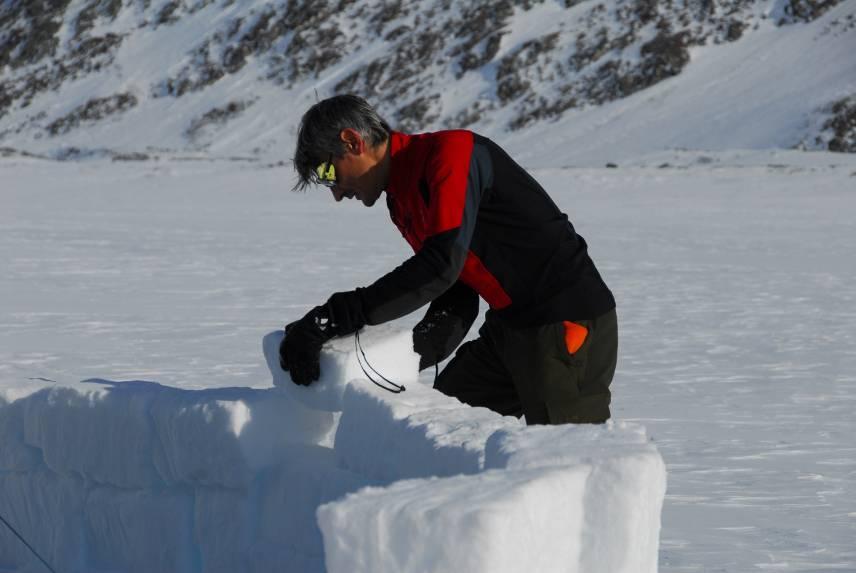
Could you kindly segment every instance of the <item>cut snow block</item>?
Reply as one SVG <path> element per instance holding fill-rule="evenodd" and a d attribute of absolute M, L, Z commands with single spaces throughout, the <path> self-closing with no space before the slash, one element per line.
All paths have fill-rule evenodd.
<path fill-rule="evenodd" d="M 334 447 L 339 465 L 362 475 L 385 482 L 416 477 L 445 476 L 480 472 L 483 466 L 485 442 L 496 430 L 522 427 L 518 418 L 501 416 L 487 409 L 470 407 L 431 388 L 418 383 L 408 386 L 406 392 L 395 394 L 385 391 L 365 380 L 357 379 L 347 388 L 344 398 L 344 409 L 337 429 Z"/>
<path fill-rule="evenodd" d="M 328 573 L 434 573 L 463 572 L 471 573 L 570 572 L 589 572 L 579 567 L 584 524 L 579 510 L 590 468 L 585 466 L 512 471 L 496 470 L 473 475 L 401 481 L 384 488 L 367 488 L 342 500 L 321 506 L 316 513 L 324 541 L 325 559 Z"/>
<path fill-rule="evenodd" d="M 591 467 L 582 502 L 575 510 L 581 513 L 583 520 L 582 553 L 580 559 L 580 570 L 589 573 L 655 573 L 657 569 L 662 506 L 666 489 L 666 470 L 663 460 L 653 443 L 649 441 L 643 427 L 635 424 L 611 421 L 604 425 L 537 426 L 496 432 L 487 442 L 485 468 L 504 468 L 508 471 L 557 467 Z"/>
<path fill-rule="evenodd" d="M 193 496 L 172 490 L 121 490 L 109 487 L 99 487 L 89 492 L 85 505 L 83 524 L 86 536 L 87 560 L 93 570 L 149 573 L 157 571 L 194 571 L 195 549 L 192 542 L 193 514 Z"/>
<path fill-rule="evenodd" d="M 367 485 L 377 485 L 365 478 L 336 467 L 335 459 L 330 449 L 317 446 L 294 446 L 286 461 L 260 473 L 254 486 L 253 497 L 258 500 L 257 522 L 249 552 L 249 566 L 241 570 L 263 573 L 274 571 L 285 573 L 324 573 L 324 558 L 322 537 L 316 521 L 315 513 L 319 505 L 336 500 Z"/>
<path fill-rule="evenodd" d="M 9 471 L 15 471 L 20 472 L 33 470 L 40 466 L 42 459 L 41 451 L 24 443 L 24 426 L 23 401 L 7 403 L 0 397 L 0 450 L 0 472 Z"/>
<path fill-rule="evenodd" d="M 351 335 L 329 341 L 322 349 L 320 360 L 321 378 L 308 386 L 300 386 L 293 383 L 288 372 L 282 370 L 279 363 L 279 347 L 284 335 L 283 331 L 271 332 L 263 338 L 263 349 L 266 360 L 273 377 L 273 384 L 298 401 L 311 408 L 328 411 L 341 411 L 345 388 L 351 379 L 365 377 L 361 364 L 378 380 L 382 376 L 398 384 L 407 386 L 416 383 L 418 376 L 419 355 L 413 351 L 412 331 L 391 325 L 382 325 L 361 329 L 359 338 L 362 352 L 358 350 L 355 336 Z"/>
<path fill-rule="evenodd" d="M 58 571 L 67 571 L 71 573 L 82 573 L 85 569 L 81 566 L 83 533 L 80 524 L 85 495 L 83 480 L 77 477 L 58 475 L 46 469 L 30 472 L 0 473 L 0 514 L 30 543 L 32 547 Z M 0 570 L 25 571 L 45 571 L 44 567 L 33 555 L 27 547 L 4 526 L 0 523 Z"/>
<path fill-rule="evenodd" d="M 162 483 L 152 462 L 153 436 L 148 410 L 155 393 L 147 386 L 145 390 L 135 391 L 92 383 L 69 387 L 57 387 L 39 391 L 19 401 L 23 411 L 23 434 L 25 443 L 42 451 L 45 464 L 52 470 L 61 474 L 78 474 L 94 482 L 129 488 L 149 487 Z"/>
<path fill-rule="evenodd" d="M 193 537 L 199 551 L 200 573 L 233 573 L 246 571 L 249 558 L 249 547 L 252 541 L 252 529 L 250 519 L 250 505 L 248 491 L 215 487 L 202 487 L 197 489 L 195 495 Z"/>
<path fill-rule="evenodd" d="M 255 473 L 282 460 L 289 446 L 296 443 L 314 444 L 324 439 L 332 431 L 335 421 L 333 413 L 310 410 L 279 392 L 272 390 L 256 390 L 248 388 L 226 388 L 195 391 L 171 389 L 160 393 L 151 406 L 152 425 L 157 438 L 154 456 L 155 467 L 166 483 L 239 488 L 248 487 Z"/>

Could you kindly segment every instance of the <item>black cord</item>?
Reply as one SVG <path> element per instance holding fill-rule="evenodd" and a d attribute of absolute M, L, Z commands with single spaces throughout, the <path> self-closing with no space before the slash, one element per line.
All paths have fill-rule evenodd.
<path fill-rule="evenodd" d="M 55 571 L 48 563 L 24 538 L 1 514 L 0 517 L 0 521 L 7 526 L 12 533 L 40 560 L 51 573 L 56 573 Z"/>
<path fill-rule="evenodd" d="M 358 363 L 369 380 L 377 386 L 389 392 L 397 394 L 405 391 L 405 387 L 403 385 L 399 385 L 391 381 L 386 378 L 370 365 L 364 352 L 359 337 L 359 331 L 356 331 L 354 335 L 355 339 L 355 347 L 357 351 L 357 357 Z M 387 387 L 375 380 L 363 365 L 363 361 L 374 373 L 387 383 L 393 387 L 391 388 Z M 360 356 L 362 356 L 362 361 L 360 360 Z"/>

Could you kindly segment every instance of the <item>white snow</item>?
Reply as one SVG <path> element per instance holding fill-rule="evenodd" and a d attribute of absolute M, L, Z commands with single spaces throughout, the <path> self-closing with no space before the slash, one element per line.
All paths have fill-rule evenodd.
<path fill-rule="evenodd" d="M 482 409 L 470 409 L 429 389 L 434 372 L 417 376 L 407 333 L 420 313 L 364 335 L 363 343 L 372 366 L 408 389 L 393 395 L 366 381 L 347 338 L 324 350 L 324 381 L 310 388 L 295 388 L 275 366 L 279 330 L 336 291 L 369 284 L 410 254 L 382 208 L 334 203 L 324 190 L 292 195 L 292 169 L 153 152 L 161 159 L 135 165 L 92 161 L 61 163 L 17 157 L 0 159 L 0 512 L 60 571 L 270 572 L 507 570 L 618 571 L 856 571 L 856 270 L 852 253 L 856 229 L 856 157 L 788 150 L 804 138 L 817 106 L 854 90 L 853 33 L 842 26 L 856 5 L 845 0 L 817 22 L 774 32 L 763 26 L 733 45 L 697 49 L 683 74 L 629 98 L 514 134 L 488 133 L 527 166 L 588 240 L 594 260 L 618 299 L 620 346 L 611 424 L 604 427 L 530 428 Z M 179 147 L 187 121 L 214 105 L 256 94 L 258 67 L 252 61 L 232 84 L 179 101 L 151 99 L 116 122 L 78 130 L 65 143 L 97 148 Z M 290 155 L 295 120 L 315 98 L 313 81 L 286 91 L 262 87 L 264 99 L 215 142 L 210 151 L 230 156 L 256 148 L 277 161 Z M 166 69 L 190 36 L 176 26 L 173 37 L 130 35 L 114 69 L 36 99 L 32 108 L 58 116 L 93 96 L 116 75 L 137 95 L 156 69 Z M 45 571 L 20 542 L 0 525 L 0 572 Z M 344 59 L 323 82 L 347 75 L 357 63 Z M 52 150 L 58 142 L 40 141 L 31 149 Z M 502 42 L 530 37 L 520 28 Z M 362 48 L 367 55 L 383 48 L 378 41 Z M 490 116 L 484 126 L 501 126 L 503 118 Z M 194 26 L 211 22 L 203 9 Z"/>
<path fill-rule="evenodd" d="M 464 571 L 479 573 L 502 571 L 587 571 L 579 567 L 583 526 L 579 504 L 590 471 L 585 466 L 576 468 L 510 472 L 491 471 L 472 476 L 400 481 L 388 488 L 365 490 L 338 503 L 321 506 L 317 515 L 326 539 L 325 552 L 328 572 L 355 573 L 409 571 L 433 572 Z"/>
<path fill-rule="evenodd" d="M 322 571 L 350 533 L 323 537 L 314 515 L 321 504 L 331 517 L 363 506 L 356 492 L 366 485 L 390 489 L 403 479 L 427 483 L 428 502 L 445 508 L 470 488 L 493 488 L 501 475 L 519 492 L 548 491 L 569 472 L 588 472 L 581 494 L 573 499 L 583 526 L 578 565 L 598 554 L 618 568 L 634 560 L 646 568 L 658 530 L 635 525 L 659 519 L 655 496 L 663 484 L 643 424 L 665 460 L 670 486 L 663 504 L 659 570 L 681 573 L 719 565 L 732 572 L 779 564 L 798 571 L 853 568 L 853 449 L 856 349 L 856 268 L 851 264 L 856 158 L 830 154 L 731 151 L 726 153 L 664 152 L 619 169 L 543 169 L 534 171 L 582 233 L 619 302 L 621 347 L 611 429 L 562 428 L 553 437 L 483 410 L 470 409 L 429 390 L 433 370 L 395 396 L 343 368 L 342 413 L 312 409 L 274 385 L 259 340 L 341 289 L 367 284 L 408 254 L 382 210 L 335 203 L 323 191 L 296 195 L 283 188 L 288 169 L 261 170 L 235 163 L 67 164 L 20 159 L 1 162 L 0 259 L 0 394 L 0 511 L 53 562 L 69 570 Z M 40 564 L 5 530 L 0 537 L 0 568 L 38 572 Z M 383 334 L 401 363 L 413 363 L 402 335 Z M 635 539 L 618 552 L 597 543 L 594 531 L 610 531 L 598 540 Z M 592 514 L 590 499 L 610 494 L 613 510 Z M 376 370 L 391 368 L 371 344 L 362 344 Z M 343 340 L 337 356 L 324 363 L 346 365 L 353 341 Z M 402 528 L 414 514 L 403 511 L 377 525 Z M 482 519 L 485 549 L 499 525 Z M 420 317 L 414 316 L 392 325 L 402 333 Z M 406 481 L 390 507 L 406 499 Z"/>

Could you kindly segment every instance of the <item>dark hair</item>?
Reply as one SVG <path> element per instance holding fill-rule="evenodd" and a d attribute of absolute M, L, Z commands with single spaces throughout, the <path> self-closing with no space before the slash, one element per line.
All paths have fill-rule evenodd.
<path fill-rule="evenodd" d="M 303 190 L 312 183 L 312 176 L 316 167 L 328 159 L 331 153 L 337 157 L 343 156 L 345 151 L 344 145 L 340 138 L 341 131 L 346 128 L 353 128 L 373 147 L 386 141 L 391 131 L 389 124 L 375 111 L 367 101 L 357 95 L 337 95 L 314 104 L 302 117 L 297 136 L 297 144 L 293 161 L 299 179 L 293 190 Z"/>

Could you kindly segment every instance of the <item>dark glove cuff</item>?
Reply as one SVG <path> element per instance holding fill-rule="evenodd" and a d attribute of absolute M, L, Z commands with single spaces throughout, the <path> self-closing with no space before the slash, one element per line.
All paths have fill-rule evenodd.
<path fill-rule="evenodd" d="M 329 320 L 329 327 L 333 332 L 332 336 L 342 336 L 354 333 L 367 323 L 363 312 L 362 289 L 351 291 L 334 293 L 323 307 L 325 315 Z"/>
<path fill-rule="evenodd" d="M 320 345 L 329 340 L 337 335 L 333 328 L 326 305 L 322 305 L 314 308 L 296 323 L 295 327 L 300 328 L 302 335 L 311 339 L 316 343 Z"/>

